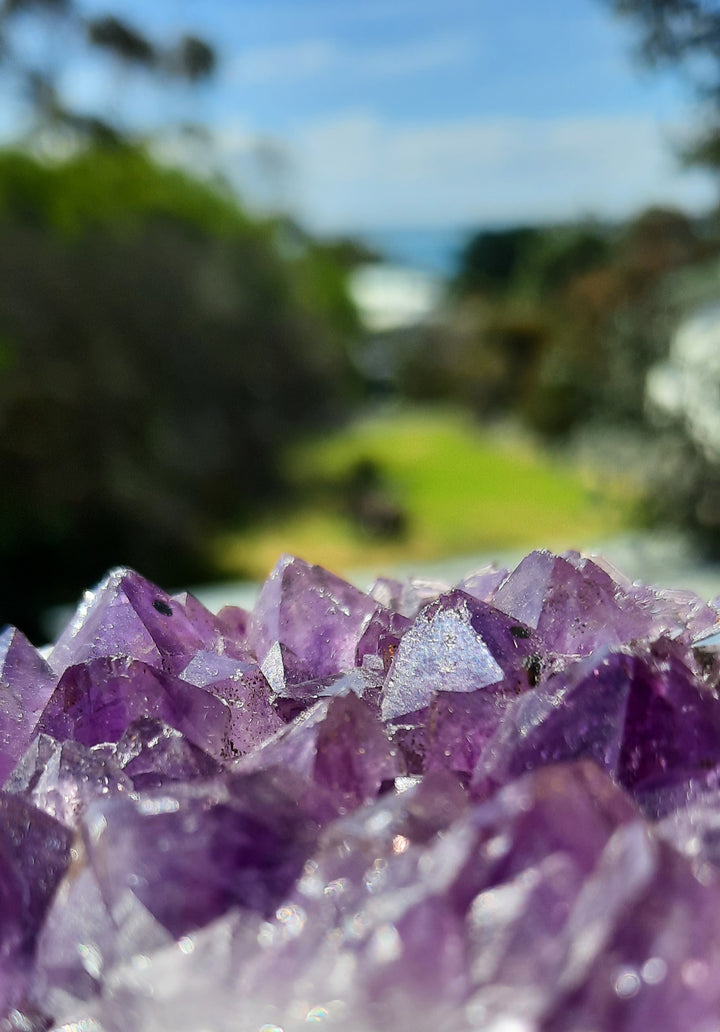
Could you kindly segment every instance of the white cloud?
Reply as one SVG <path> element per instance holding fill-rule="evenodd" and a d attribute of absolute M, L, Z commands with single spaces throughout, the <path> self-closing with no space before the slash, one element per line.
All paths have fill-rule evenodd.
<path fill-rule="evenodd" d="M 290 82 L 307 78 L 340 73 L 353 79 L 395 77 L 425 72 L 453 64 L 470 55 L 472 51 L 472 41 L 456 34 L 431 38 L 421 38 L 390 47 L 359 48 L 355 46 L 347 47 L 326 39 L 313 39 L 299 40 L 290 44 L 250 50 L 240 54 L 233 60 L 229 73 L 230 80 L 239 84 L 265 84 L 273 82 Z"/>
<path fill-rule="evenodd" d="M 396 126 L 361 111 L 340 118 L 300 126 L 284 142 L 295 177 L 288 200 L 310 225 L 322 230 L 409 225 L 443 225 L 561 218 L 590 213 L 617 217 L 652 203 L 675 203 L 698 209 L 715 199 L 709 178 L 680 170 L 672 154 L 673 128 L 642 117 L 553 118 L 549 119 L 495 118 Z"/>
<path fill-rule="evenodd" d="M 337 49 L 330 41 L 318 39 L 300 41 L 289 44 L 249 50 L 239 55 L 233 60 L 229 75 L 234 82 L 262 83 L 310 77 L 326 72 L 337 63 L 339 56 Z"/>

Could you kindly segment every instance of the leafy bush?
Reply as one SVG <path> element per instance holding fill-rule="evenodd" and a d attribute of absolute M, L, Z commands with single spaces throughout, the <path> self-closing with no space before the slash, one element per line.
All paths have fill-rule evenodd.
<path fill-rule="evenodd" d="M 0 598 L 3 618 L 33 625 L 39 604 L 69 598 L 113 564 L 128 563 L 169 584 L 212 574 L 204 544 L 211 530 L 241 520 L 279 487 L 278 445 L 297 429 L 343 413 L 356 386 L 347 354 L 355 323 L 341 274 L 312 241 L 302 240 L 291 257 L 281 255 L 275 227 L 251 221 L 226 194 L 158 166 L 139 150 L 123 148 L 82 153 L 65 163 L 49 167 L 19 153 L 0 156 L 0 467 L 7 497 L 0 513 L 0 554 L 5 572 Z"/>

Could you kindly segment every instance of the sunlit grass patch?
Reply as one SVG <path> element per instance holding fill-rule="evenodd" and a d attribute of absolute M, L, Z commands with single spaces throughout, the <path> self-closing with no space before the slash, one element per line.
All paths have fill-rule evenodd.
<path fill-rule="evenodd" d="M 262 578 L 282 552 L 290 552 L 338 570 L 361 567 L 377 569 L 399 562 L 430 560 L 471 553 L 541 545 L 558 548 L 581 547 L 630 525 L 638 496 L 634 488 L 621 480 L 601 483 L 587 471 L 578 470 L 513 436 L 484 431 L 461 413 L 430 409 L 390 411 L 361 420 L 329 436 L 298 442 L 288 449 L 286 460 L 300 502 L 296 508 L 275 511 L 240 533 L 226 535 L 216 542 L 215 558 L 225 573 Z M 384 538 L 363 528 L 353 516 L 349 483 L 360 464 L 378 471 L 387 501 L 405 515 L 405 532 Z"/>

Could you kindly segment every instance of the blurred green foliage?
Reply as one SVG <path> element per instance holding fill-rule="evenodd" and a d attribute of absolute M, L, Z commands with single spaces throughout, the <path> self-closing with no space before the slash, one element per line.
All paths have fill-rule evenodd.
<path fill-rule="evenodd" d="M 649 66 L 654 68 L 671 67 L 678 69 L 695 91 L 700 104 L 698 123 L 693 137 L 681 153 L 688 163 L 709 167 L 716 172 L 720 169 L 720 12 L 714 0 L 604 0 L 613 11 L 635 25 L 638 33 L 637 55 Z"/>
<path fill-rule="evenodd" d="M 429 330 L 408 354 L 400 379 L 402 388 L 409 396 L 425 400 L 453 399 L 467 405 L 482 418 L 512 414 L 548 440 L 563 440 L 587 423 L 639 426 L 643 423 L 645 380 L 648 368 L 664 354 L 677 313 L 671 312 L 664 284 L 675 271 L 699 265 L 720 252 L 720 238 L 710 223 L 694 220 L 679 211 L 652 208 L 624 225 L 604 225 L 592 221 L 556 226 L 483 231 L 470 240 L 462 256 L 449 309 L 448 325 Z"/>
<path fill-rule="evenodd" d="M 135 235 L 148 220 L 168 220 L 203 233 L 227 237 L 243 232 L 250 233 L 252 224 L 231 194 L 223 192 L 220 187 L 211 188 L 176 169 L 162 167 L 152 161 L 141 148 L 128 147 L 86 148 L 65 162 L 44 163 L 24 151 L 7 151 L 0 156 L 0 219 L 2 223 L 32 227 L 67 238 L 95 229 L 109 231 L 114 237 Z M 257 226 L 256 233 L 264 232 Z"/>
<path fill-rule="evenodd" d="M 227 193 L 155 164 L 141 149 L 88 149 L 62 163 L 46 164 L 19 153 L 0 154 L 0 474 L 5 489 L 0 514 L 0 617 L 37 632 L 38 606 L 71 599 L 112 565 L 125 562 L 170 585 L 214 575 L 206 544 L 221 527 L 238 524 L 282 486 L 277 458 L 281 443 L 301 429 L 344 414 L 360 386 L 348 355 L 358 323 L 345 289 L 345 272 L 323 248 L 286 223 L 251 220 Z"/>

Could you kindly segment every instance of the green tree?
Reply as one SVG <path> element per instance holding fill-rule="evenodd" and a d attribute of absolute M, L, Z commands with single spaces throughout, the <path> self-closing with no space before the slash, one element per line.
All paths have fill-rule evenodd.
<path fill-rule="evenodd" d="M 447 332 L 429 331 L 419 347 L 410 352 L 404 370 L 405 389 L 423 398 L 450 397 L 470 406 L 482 417 L 512 414 L 549 439 L 562 439 L 588 421 L 606 421 L 635 427 L 643 419 L 645 379 L 649 367 L 659 359 L 667 342 L 668 309 L 663 288 L 668 275 L 718 253 L 718 241 L 695 221 L 679 211 L 654 208 L 621 226 L 604 226 L 594 222 L 482 232 L 466 247 L 456 281 L 456 300 Z"/>
<path fill-rule="evenodd" d="M 275 226 L 248 219 L 233 200 L 179 173 L 161 168 L 135 147 L 80 153 L 63 164 L 48 166 L 20 153 L 0 156 L 0 478 L 8 486 L 0 512 L 0 618 L 34 630 L 39 607 L 73 598 L 109 566 L 125 562 L 170 585 L 213 576 L 208 545 L 214 532 L 240 524 L 281 486 L 277 460 L 281 445 L 304 427 L 343 415 L 357 383 L 347 354 L 356 327 L 338 274 L 312 242 L 298 243 L 292 257 L 281 254 Z"/>
<path fill-rule="evenodd" d="M 699 126 L 695 141 L 686 149 L 685 158 L 693 163 L 720 170 L 720 10 L 715 2 L 704 0 L 605 0 L 615 12 L 635 24 L 639 34 L 638 52 L 643 60 L 653 67 L 670 66 L 680 68 L 694 89 L 701 104 L 699 112 Z"/>
<path fill-rule="evenodd" d="M 213 75 L 217 62 L 216 52 L 209 42 L 192 33 L 181 34 L 172 40 L 155 40 L 135 24 L 113 12 L 88 15 L 77 0 L 0 0 L 0 67 L 6 94 L 13 92 L 29 104 L 32 130 L 67 135 L 72 139 L 108 145 L 130 140 L 144 130 L 123 123 L 120 117 L 100 108 L 79 110 L 62 91 L 63 51 L 76 59 L 83 48 L 105 54 L 109 62 L 129 72 L 151 73 L 168 88 L 176 81 L 195 84 Z M 44 37 L 47 44 L 41 60 L 25 46 L 28 23 L 34 36 Z"/>

